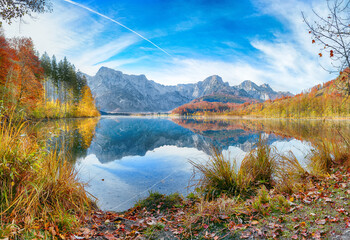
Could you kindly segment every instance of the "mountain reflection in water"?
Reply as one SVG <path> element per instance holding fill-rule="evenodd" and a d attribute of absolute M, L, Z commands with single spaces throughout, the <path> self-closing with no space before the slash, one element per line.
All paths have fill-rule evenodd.
<path fill-rule="evenodd" d="M 192 188 L 187 189 L 193 170 L 188 160 L 199 161 L 203 162 L 207 161 L 213 145 L 226 155 L 236 158 L 238 165 L 246 154 L 253 149 L 260 136 L 277 149 L 279 153 L 293 152 L 301 164 L 305 166 L 304 156 L 311 150 L 310 142 L 319 139 L 329 139 L 334 133 L 334 127 L 339 131 L 346 131 L 350 133 L 348 121 L 321 121 L 309 120 L 305 121 L 297 120 L 251 120 L 233 119 L 229 120 L 201 118 L 176 118 L 118 117 L 111 116 L 98 119 L 81 119 L 61 121 L 49 121 L 40 123 L 36 127 L 37 135 L 48 142 L 50 148 L 58 148 L 65 151 L 79 171 L 79 176 L 82 181 L 88 183 L 87 190 L 98 198 L 98 204 L 102 209 L 107 210 L 123 211 L 131 207 L 139 199 L 147 196 L 149 191 L 157 191 L 168 194 L 178 192 L 186 196 Z"/>
<path fill-rule="evenodd" d="M 223 126 L 213 130 L 207 130 L 202 132 L 194 131 L 177 119 L 173 120 L 158 118 L 132 118 L 121 117 L 117 118 L 105 118 L 100 121 L 93 141 L 88 152 L 90 154 L 95 154 L 101 163 L 106 163 L 112 161 L 121 159 L 127 156 L 144 156 L 147 152 L 163 146 L 175 146 L 181 148 L 185 147 L 190 148 L 194 148 L 209 154 L 212 146 L 216 147 L 223 150 L 227 150 L 231 146 L 237 146 L 246 152 L 251 150 L 261 134 L 270 144 L 284 138 L 270 134 L 266 134 L 262 131 L 258 131 L 246 130 L 236 125 L 230 128 Z M 191 122 L 196 121 L 191 118 Z M 198 126 L 202 123 L 197 122 Z"/>
<path fill-rule="evenodd" d="M 203 161 L 207 160 L 213 146 L 218 148 L 225 153 L 229 153 L 240 162 L 246 153 L 250 151 L 258 140 L 260 135 L 269 143 L 285 151 L 293 150 L 300 159 L 309 148 L 299 140 L 270 132 L 265 132 L 263 128 L 249 128 L 245 122 L 234 121 L 182 119 L 153 118 L 139 117 L 104 117 L 99 122 L 95 132 L 95 136 L 87 152 L 87 157 L 79 160 L 77 164 L 81 179 L 89 183 L 88 190 L 99 199 L 99 206 L 103 209 L 122 211 L 134 205 L 135 201 L 148 195 L 148 191 L 157 191 L 168 194 L 176 191 L 186 196 L 192 188 L 187 189 L 193 170 L 188 160 Z"/>

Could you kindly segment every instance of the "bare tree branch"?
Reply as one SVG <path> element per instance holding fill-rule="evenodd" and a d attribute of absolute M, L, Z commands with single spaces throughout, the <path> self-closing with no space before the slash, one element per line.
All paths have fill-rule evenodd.
<path fill-rule="evenodd" d="M 32 13 L 42 13 L 47 11 L 51 11 L 51 5 L 50 0 L 0 0 L 0 18 L 3 18 L 2 19 L 10 24 L 13 18 L 20 18 L 24 16 L 25 15 L 29 15 L 30 17 Z"/>
<path fill-rule="evenodd" d="M 333 70 L 327 70 L 331 73 L 336 72 L 342 73 L 341 81 L 338 84 L 338 90 L 339 90 L 348 96 L 350 95 L 350 76 L 349 78 L 350 70 L 350 0 L 327 0 L 328 16 L 322 16 L 314 10 L 312 10 L 317 20 L 310 22 L 302 11 L 302 15 L 303 19 L 307 26 L 312 37 L 312 43 L 318 43 L 321 47 L 319 55 L 321 58 L 324 54 L 326 56 L 325 52 L 328 53 L 332 61 Z"/>

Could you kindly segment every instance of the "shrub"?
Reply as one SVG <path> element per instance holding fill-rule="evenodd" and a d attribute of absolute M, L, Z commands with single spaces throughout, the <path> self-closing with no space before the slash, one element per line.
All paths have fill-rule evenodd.
<path fill-rule="evenodd" d="M 271 209 L 270 203 L 271 199 L 269 194 L 265 186 L 262 186 L 258 191 L 257 196 L 253 199 L 252 204 L 252 209 L 256 212 L 264 216 L 266 216 L 270 211 L 270 207 Z"/>
<path fill-rule="evenodd" d="M 271 196 L 265 186 L 263 185 L 258 191 L 256 197 L 252 199 L 251 205 L 252 209 L 257 213 L 262 215 L 263 216 L 269 215 L 270 211 L 286 213 L 290 206 L 289 202 L 286 199 L 286 198 L 281 195 L 273 195 Z"/>

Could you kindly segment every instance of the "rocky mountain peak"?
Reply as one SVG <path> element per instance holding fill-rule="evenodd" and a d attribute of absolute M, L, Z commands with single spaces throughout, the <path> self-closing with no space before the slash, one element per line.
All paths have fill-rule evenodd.
<path fill-rule="evenodd" d="M 214 75 L 196 83 L 188 84 L 179 84 L 175 86 L 166 86 L 147 79 L 146 75 L 130 75 L 102 66 L 94 77 L 87 76 L 88 83 L 95 97 L 97 105 L 103 112 L 162 112 L 171 110 L 200 97 L 218 94 L 239 97 L 262 100 L 273 99 L 280 97 L 282 93 L 273 91 L 268 84 L 257 86 L 254 82 L 247 80 L 236 86 L 230 86 L 228 82 L 224 82 L 220 76 Z"/>
<path fill-rule="evenodd" d="M 224 83 L 221 77 L 217 75 L 213 75 L 209 77 L 204 80 L 203 83 L 212 84 L 224 84 Z"/>
<path fill-rule="evenodd" d="M 122 72 L 111 69 L 107 67 L 101 67 L 96 74 L 97 75 L 113 74 L 122 74 Z"/>
<path fill-rule="evenodd" d="M 256 89 L 257 89 L 258 86 L 253 82 L 249 80 L 247 80 L 243 81 L 240 85 L 236 86 L 241 89 L 243 89 L 247 91 L 248 89 L 248 91 L 252 91 Z"/>
<path fill-rule="evenodd" d="M 272 90 L 273 91 L 269 84 L 265 84 L 267 83 L 260 85 L 261 88 L 266 88 L 264 89 Z"/>

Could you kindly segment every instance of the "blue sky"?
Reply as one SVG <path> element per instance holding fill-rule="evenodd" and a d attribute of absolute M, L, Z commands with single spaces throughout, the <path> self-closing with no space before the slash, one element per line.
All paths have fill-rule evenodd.
<path fill-rule="evenodd" d="M 289 91 L 296 93 L 333 78 L 319 65 L 328 66 L 327 58 L 321 59 L 317 56 L 320 46 L 313 45 L 305 25 L 302 21 L 301 10 L 312 18 L 312 7 L 322 14 L 325 10 L 323 1 L 273 0 L 151 0 L 92 0 L 86 1 L 76 0 L 75 2 L 84 6 L 78 6 L 63 0 L 53 0 L 53 12 L 39 15 L 34 18 L 25 18 L 22 23 L 16 22 L 10 26 L 4 25 L 7 37 L 18 36 L 28 36 L 32 38 L 39 52 L 47 51 L 50 55 L 54 54 L 59 58 L 66 56 L 78 69 L 91 75 L 95 74 L 101 66 L 106 66 L 131 74 L 145 74 L 148 78 L 160 83 L 168 85 L 197 82 L 211 75 L 217 74 L 232 85 L 236 85 L 245 80 L 249 79 L 259 84 L 268 83 L 275 89 Z M 110 20 L 114 20 L 128 27 L 156 45 L 156 47 L 136 34 Z M 83 8 L 88 8 L 108 17 L 109 19 Z"/>

